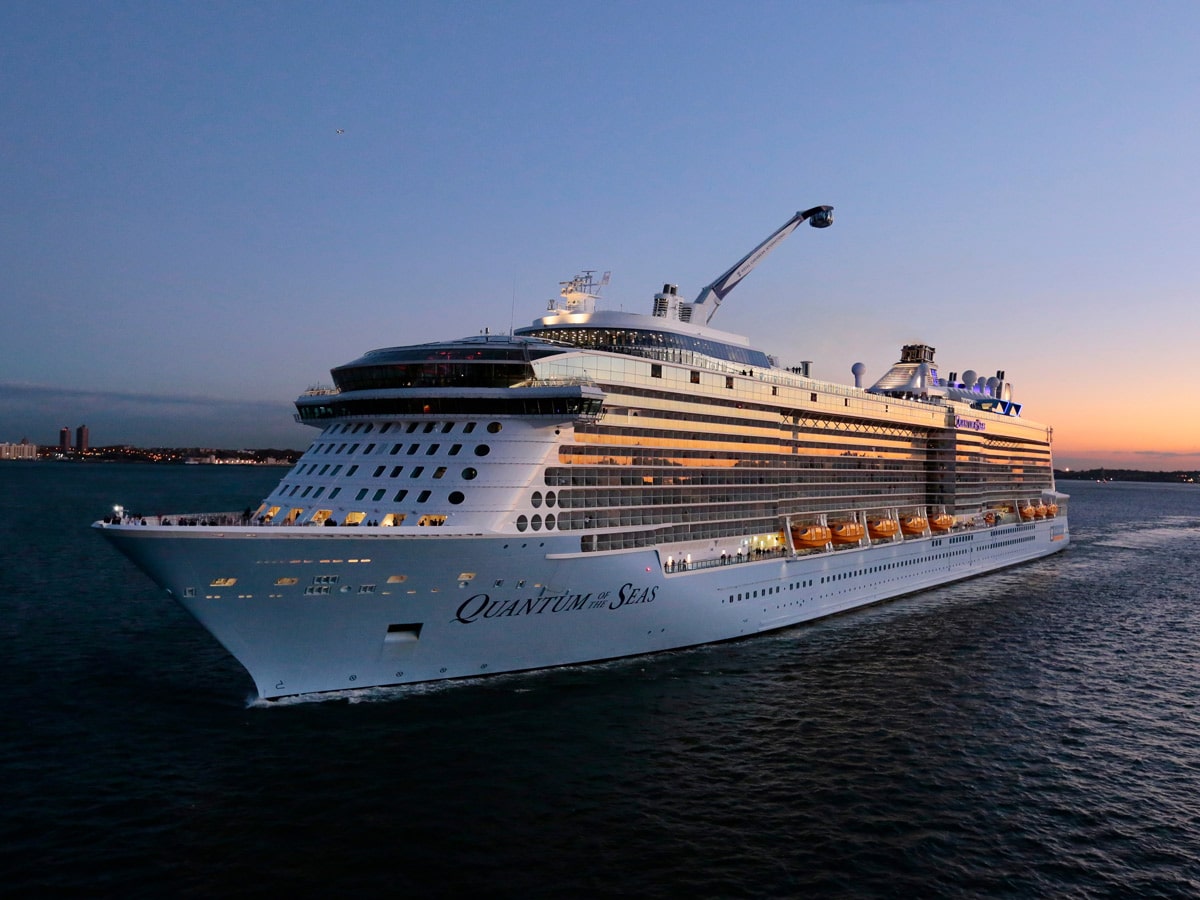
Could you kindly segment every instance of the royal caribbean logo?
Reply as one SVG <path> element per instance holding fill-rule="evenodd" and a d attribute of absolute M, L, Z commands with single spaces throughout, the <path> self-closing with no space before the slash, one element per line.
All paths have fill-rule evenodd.
<path fill-rule="evenodd" d="M 968 419 L 960 416 L 956 416 L 955 423 L 955 428 L 965 429 L 969 429 L 977 431 L 982 431 L 986 430 L 986 423 L 977 419 Z"/>

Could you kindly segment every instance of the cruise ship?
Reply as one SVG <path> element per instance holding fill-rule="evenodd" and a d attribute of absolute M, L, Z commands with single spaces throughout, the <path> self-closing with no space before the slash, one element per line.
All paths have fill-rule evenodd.
<path fill-rule="evenodd" d="M 940 372 L 928 344 L 905 345 L 897 362 L 868 388 L 856 363 L 853 385 L 817 380 L 806 362 L 789 365 L 710 323 L 727 294 L 798 225 L 829 226 L 833 208 L 821 205 L 796 214 L 689 302 L 671 283 L 654 296 L 648 315 L 601 308 L 606 277 L 588 271 L 564 283 L 543 317 L 506 335 L 484 333 L 455 340 L 373 350 L 331 370 L 333 387 L 308 390 L 296 400 L 297 420 L 320 432 L 270 495 L 244 512 L 194 512 L 145 517 L 121 507 L 93 526 L 198 620 L 246 668 L 262 698 L 487 675 L 654 653 L 785 628 L 1052 554 L 1068 546 L 1067 497 L 1054 488 L 1050 427 L 1025 418 L 1004 373 Z"/>

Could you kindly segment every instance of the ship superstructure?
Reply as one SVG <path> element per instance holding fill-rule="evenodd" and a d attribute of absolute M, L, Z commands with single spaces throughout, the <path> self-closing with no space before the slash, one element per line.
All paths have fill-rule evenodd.
<path fill-rule="evenodd" d="M 1052 553 L 1069 543 L 1065 497 L 1054 489 L 1049 427 L 1025 419 L 1004 374 L 939 378 L 931 346 L 915 344 L 870 389 L 816 380 L 806 364 L 786 368 L 742 337 L 710 327 L 718 303 L 798 224 L 830 225 L 831 207 L 815 207 L 797 214 L 689 302 L 669 283 L 653 298 L 650 316 L 597 308 L 606 279 L 588 271 L 565 283 L 545 316 L 513 333 L 375 350 L 332 370 L 333 387 L 308 391 L 297 400 L 297 420 L 321 429 L 317 439 L 254 512 L 112 517 L 96 526 L 199 619 L 249 671 L 263 697 L 510 671 L 659 651 L 779 628 Z"/>

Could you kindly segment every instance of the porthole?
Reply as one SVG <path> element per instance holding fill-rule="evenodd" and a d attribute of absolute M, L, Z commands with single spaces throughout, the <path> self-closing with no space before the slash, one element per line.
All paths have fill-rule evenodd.
<path fill-rule="evenodd" d="M 474 467 L 466 467 L 462 472 L 462 478 L 465 480 L 472 480 L 476 478 L 478 473 Z"/>
<path fill-rule="evenodd" d="M 554 507 L 556 502 L 556 496 L 555 492 L 551 491 L 545 495 L 545 502 L 547 507 L 550 508 Z"/>
<path fill-rule="evenodd" d="M 542 503 L 542 494 L 538 491 L 534 491 L 531 497 L 531 505 L 535 508 L 539 508 Z"/>
<path fill-rule="evenodd" d="M 552 514 L 547 514 L 545 518 L 545 526 L 547 530 L 552 530 L 555 526 L 555 516 Z"/>
<path fill-rule="evenodd" d="M 516 521 L 516 526 L 518 531 L 523 532 L 528 528 L 528 518 L 524 515 L 519 515 Z"/>
<path fill-rule="evenodd" d="M 495 434 L 501 431 L 503 426 L 500 422 L 492 421 L 487 426 L 487 432 Z"/>
<path fill-rule="evenodd" d="M 532 516 L 531 523 L 531 528 L 535 531 L 540 530 L 542 523 L 542 519 L 540 515 L 536 514 Z"/>
<path fill-rule="evenodd" d="M 480 444 L 475 447 L 474 451 L 476 456 L 483 457 L 490 453 L 490 447 L 485 444 Z"/>
<path fill-rule="evenodd" d="M 453 491 L 448 495 L 448 500 L 451 504 L 456 505 L 460 504 L 465 500 L 465 495 L 460 491 Z"/>

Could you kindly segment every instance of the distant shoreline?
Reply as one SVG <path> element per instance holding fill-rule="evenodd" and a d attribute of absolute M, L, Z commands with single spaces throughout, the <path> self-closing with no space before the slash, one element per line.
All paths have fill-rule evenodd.
<path fill-rule="evenodd" d="M 1104 468 L 1082 470 L 1055 470 L 1055 478 L 1060 481 L 1102 481 L 1169 483 L 1200 483 L 1200 471 L 1194 470 L 1157 471 Z"/>
<path fill-rule="evenodd" d="M 304 452 L 299 450 L 272 448 L 231 450 L 215 448 L 141 448 L 126 446 L 108 446 L 89 449 L 85 451 L 70 450 L 64 451 L 55 447 L 40 447 L 37 461 L 54 461 L 88 463 L 147 463 L 177 465 L 226 465 L 289 466 L 294 464 Z"/>

